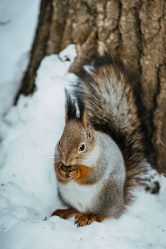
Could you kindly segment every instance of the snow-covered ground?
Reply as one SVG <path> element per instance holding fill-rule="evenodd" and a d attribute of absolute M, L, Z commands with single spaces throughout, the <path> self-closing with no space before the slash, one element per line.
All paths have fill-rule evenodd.
<path fill-rule="evenodd" d="M 17 93 L 23 73 L 26 68 L 28 62 L 31 45 L 33 41 L 38 15 L 40 0 L 0 0 L 0 117 L 8 111 L 13 102 L 15 94 Z"/>
<path fill-rule="evenodd" d="M 136 200 L 123 216 L 117 220 L 108 220 L 102 223 L 93 223 L 92 225 L 82 228 L 77 228 L 74 224 L 73 219 L 67 220 L 63 220 L 57 217 L 50 217 L 51 212 L 63 206 L 57 195 L 57 189 L 56 180 L 53 168 L 54 158 L 54 147 L 62 132 L 64 125 L 64 86 L 75 79 L 74 75 L 68 73 L 68 69 L 75 55 L 75 51 L 73 46 L 71 46 L 60 54 L 60 58 L 55 54 L 44 59 L 40 67 L 36 81 L 37 89 L 33 96 L 20 98 L 17 106 L 11 108 L 12 103 L 20 83 L 20 80 L 27 65 L 30 50 L 33 39 L 36 26 L 40 0 L 0 0 L 0 34 L 1 38 L 0 51 L 0 144 L 0 211 L 1 215 L 0 222 L 0 249 L 64 249 L 69 248 L 74 249 L 78 248 L 115 249 L 145 249 L 149 248 L 160 249 L 166 248 L 166 179 L 161 175 L 161 189 L 160 194 L 156 196 L 140 191 L 136 191 Z M 65 56 L 69 57 L 71 61 L 65 61 Z"/>
<path fill-rule="evenodd" d="M 42 63 L 39 69 L 36 81 L 37 85 L 37 90 L 32 96 L 20 98 L 17 106 L 13 107 L 4 118 L 0 129 L 2 140 L 0 147 L 0 211 L 1 215 L 0 222 L 0 249 L 64 249 L 69 248 L 74 249 L 78 248 L 97 249 L 132 249 L 136 248 L 141 249 L 162 249 L 166 248 L 166 180 L 162 175 L 160 179 L 161 185 L 161 190 L 159 195 L 152 195 L 139 190 L 135 193 L 136 199 L 123 216 L 117 220 L 108 220 L 102 223 L 94 223 L 88 227 L 78 228 L 74 225 L 73 219 L 67 220 L 60 219 L 59 217 L 50 217 L 52 211 L 63 206 L 58 197 L 57 192 L 56 180 L 53 167 L 54 157 L 54 147 L 60 136 L 64 126 L 64 85 L 74 80 L 75 76 L 67 72 L 71 62 L 64 59 L 66 55 L 73 61 L 75 53 L 74 47 L 72 45 L 59 55 L 61 56 L 53 55 L 45 58 Z"/>

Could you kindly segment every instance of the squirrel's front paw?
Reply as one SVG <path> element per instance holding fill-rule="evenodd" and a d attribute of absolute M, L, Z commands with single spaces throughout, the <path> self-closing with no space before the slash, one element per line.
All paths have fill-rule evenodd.
<path fill-rule="evenodd" d="M 73 171 L 69 172 L 69 178 L 71 179 L 75 179 L 79 177 L 80 173 L 78 169 L 76 167 Z"/>
<path fill-rule="evenodd" d="M 60 162 L 59 162 L 55 164 L 55 168 L 58 179 L 64 181 L 68 181 L 76 178 L 77 176 L 78 178 L 78 171 L 75 166 L 66 166 L 64 165 Z"/>

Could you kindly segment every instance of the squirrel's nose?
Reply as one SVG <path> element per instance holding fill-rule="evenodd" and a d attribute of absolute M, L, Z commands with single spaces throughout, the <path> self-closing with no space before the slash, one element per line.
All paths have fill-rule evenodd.
<path fill-rule="evenodd" d="M 64 165 L 66 165 L 66 163 L 64 159 L 62 159 L 63 166 Z"/>
<path fill-rule="evenodd" d="M 62 162 L 64 166 L 70 166 L 71 164 L 66 160 L 62 159 Z"/>
<path fill-rule="evenodd" d="M 66 161 L 66 159 L 62 159 L 62 162 L 64 166 L 75 166 L 76 165 L 76 161 L 74 160 L 67 159 Z"/>

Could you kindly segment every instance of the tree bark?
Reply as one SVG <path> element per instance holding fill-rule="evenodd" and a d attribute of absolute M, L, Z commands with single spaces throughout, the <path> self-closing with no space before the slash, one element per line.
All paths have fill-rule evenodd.
<path fill-rule="evenodd" d="M 89 55 L 97 52 L 102 53 L 105 51 L 110 52 L 112 56 L 118 58 L 123 61 L 126 67 L 139 75 L 143 89 L 144 99 L 144 103 L 149 112 L 153 133 L 152 142 L 155 148 L 156 162 L 159 171 L 166 172 L 166 112 L 166 17 L 166 2 L 162 0 L 91 0 L 41 0 L 40 12 L 38 26 L 31 53 L 29 65 L 23 79 L 21 88 L 17 97 L 21 94 L 28 94 L 33 92 L 35 85 L 35 79 L 37 70 L 44 56 L 60 52 L 63 48 L 72 43 L 76 44 L 78 55 L 75 62 L 82 60 L 83 56 Z M 75 70 L 74 66 L 70 70 Z"/>

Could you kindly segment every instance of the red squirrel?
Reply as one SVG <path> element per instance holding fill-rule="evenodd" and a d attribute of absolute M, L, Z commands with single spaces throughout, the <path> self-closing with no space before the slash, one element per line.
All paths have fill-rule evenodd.
<path fill-rule="evenodd" d="M 146 135 L 143 131 L 143 122 L 140 115 L 140 107 L 137 102 L 135 92 L 136 84 L 131 83 L 127 74 L 124 70 L 111 60 L 105 57 L 98 57 L 93 65 L 82 67 L 77 84 L 76 83 L 73 98 L 66 92 L 66 121 L 63 133 L 55 149 L 55 168 L 60 196 L 69 208 L 54 211 L 52 215 L 56 215 L 66 219 L 74 216 L 76 226 L 83 226 L 88 225 L 95 221 L 100 222 L 110 217 L 116 218 L 122 215 L 126 206 L 132 201 L 132 192 L 135 187 L 142 185 L 153 193 L 157 193 L 159 189 L 159 184 L 155 178 L 157 174 L 150 164 L 146 155 Z"/>

